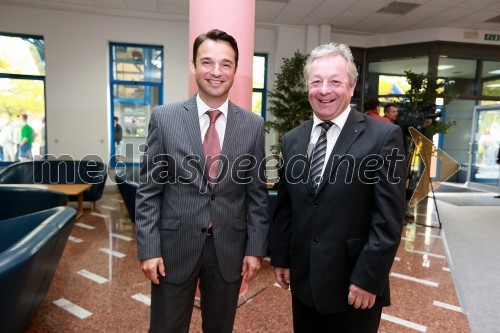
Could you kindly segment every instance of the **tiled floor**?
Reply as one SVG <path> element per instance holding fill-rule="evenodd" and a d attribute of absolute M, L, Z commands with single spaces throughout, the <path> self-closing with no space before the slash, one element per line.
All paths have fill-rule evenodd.
<path fill-rule="evenodd" d="M 87 209 L 74 227 L 48 294 L 29 326 L 26 333 L 45 332 L 49 333 L 68 332 L 147 332 L 149 316 L 149 284 L 139 269 L 133 226 L 128 222 L 127 214 L 118 192 L 107 192 L 97 204 L 94 213 Z M 449 333 L 471 332 L 466 316 L 461 311 L 450 273 L 439 229 L 422 226 L 417 224 L 432 224 L 435 218 L 434 206 L 423 204 L 417 207 L 415 223 L 405 225 L 400 246 L 391 272 L 392 307 L 385 308 L 379 332 L 389 333 L 412 332 L 424 332 Z M 233 332 L 266 332 L 281 333 L 292 332 L 291 303 L 289 292 L 276 287 L 269 263 L 265 260 L 262 272 L 251 284 L 247 293 L 241 298 Z M 190 332 L 201 332 L 200 310 L 194 307 Z"/>

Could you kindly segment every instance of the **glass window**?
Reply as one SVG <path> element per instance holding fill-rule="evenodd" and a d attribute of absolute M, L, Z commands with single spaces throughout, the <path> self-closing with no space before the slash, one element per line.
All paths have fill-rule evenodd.
<path fill-rule="evenodd" d="M 252 111 L 260 115 L 265 118 L 267 87 L 267 54 L 255 54 L 253 58 L 253 80 L 252 107 Z"/>
<path fill-rule="evenodd" d="M 496 97 L 500 97 L 500 62 L 488 61 L 483 61 L 483 69 L 482 76 L 483 80 L 482 85 L 482 95 Z"/>
<path fill-rule="evenodd" d="M 10 36 L 6 35 L 0 35 L 0 73 L 28 75 L 45 75 L 45 63 L 44 42 L 43 38 L 37 37 Z"/>
<path fill-rule="evenodd" d="M 367 91 L 367 97 L 379 97 L 383 96 L 390 97 L 397 97 L 404 94 L 408 90 L 409 86 L 406 80 L 406 76 L 405 71 L 411 70 L 414 73 L 428 73 L 428 57 L 422 57 L 420 58 L 414 58 L 387 60 L 376 62 L 370 62 L 368 66 Z M 391 101 L 395 99 L 387 98 Z"/>
<path fill-rule="evenodd" d="M 19 161 L 26 161 L 46 154 L 45 113 L 45 62 L 44 41 L 42 37 L 0 34 L 0 164 L 4 165 Z"/>
<path fill-rule="evenodd" d="M 161 82 L 162 78 L 162 49 L 157 48 L 153 48 L 118 45 L 113 48 L 114 54 L 113 79 L 120 81 L 140 81 Z"/>
<path fill-rule="evenodd" d="M 153 107 L 164 103 L 162 94 L 163 88 L 163 47 L 142 45 L 110 43 L 111 65 L 110 81 L 111 87 L 111 114 L 113 126 L 111 130 L 111 163 L 114 167 L 118 161 L 127 164 L 140 163 L 141 147 L 146 142 L 150 112 Z"/>
<path fill-rule="evenodd" d="M 438 77 L 446 79 L 448 83 L 445 88 L 448 92 L 463 96 L 475 95 L 474 88 L 476 73 L 477 61 L 472 59 L 461 59 L 451 58 L 444 56 L 440 56 L 438 68 Z"/>

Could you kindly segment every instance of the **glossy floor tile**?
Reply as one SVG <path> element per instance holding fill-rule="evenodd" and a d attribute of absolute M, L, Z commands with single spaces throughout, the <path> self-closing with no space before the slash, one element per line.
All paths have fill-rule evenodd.
<path fill-rule="evenodd" d="M 72 231 L 48 294 L 29 326 L 26 333 L 45 332 L 49 333 L 68 332 L 148 332 L 150 285 L 140 270 L 137 258 L 134 228 L 127 218 L 126 210 L 118 192 L 106 192 L 93 211 L 87 208 L 83 217 L 78 220 Z M 401 243 L 391 273 L 392 306 L 385 308 L 379 332 L 389 333 L 410 332 L 461 333 L 471 332 L 466 315 L 462 313 L 452 279 L 440 231 L 436 222 L 436 215 L 432 204 L 426 205 L 425 201 L 415 208 L 415 218 L 404 226 Z M 233 332 L 266 332 L 281 333 L 292 332 L 291 300 L 290 293 L 276 286 L 270 266 L 266 259 L 260 275 L 251 283 L 246 294 L 241 297 Z M 190 332 L 201 332 L 201 318 L 199 309 L 194 305 Z M 427 228 L 424 224 L 435 226 Z"/>

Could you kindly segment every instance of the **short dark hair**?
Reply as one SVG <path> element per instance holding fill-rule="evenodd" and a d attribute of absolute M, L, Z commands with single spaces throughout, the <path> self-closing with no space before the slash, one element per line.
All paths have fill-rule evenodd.
<path fill-rule="evenodd" d="M 366 100 L 363 105 L 364 109 L 365 112 L 371 110 L 373 110 L 380 106 L 380 102 L 379 101 L 377 98 L 371 98 L 367 100 Z"/>
<path fill-rule="evenodd" d="M 397 110 L 397 105 L 394 103 L 387 103 L 384 107 L 384 112 L 390 108 L 391 107 L 395 107 Z"/>
<path fill-rule="evenodd" d="M 223 31 L 216 29 L 212 29 L 206 33 L 199 35 L 195 40 L 193 44 L 193 62 L 196 67 L 196 59 L 198 50 L 200 46 L 205 40 L 209 39 L 215 41 L 221 40 L 229 43 L 233 49 L 235 53 L 235 62 L 236 62 L 235 66 L 237 67 L 239 57 L 239 53 L 237 43 L 235 39 L 230 35 Z"/>

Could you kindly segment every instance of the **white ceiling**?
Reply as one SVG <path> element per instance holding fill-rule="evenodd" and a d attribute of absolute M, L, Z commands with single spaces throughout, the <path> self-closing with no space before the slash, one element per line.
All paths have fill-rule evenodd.
<path fill-rule="evenodd" d="M 416 30 L 425 28 L 448 27 L 472 30 L 485 30 L 495 32 L 500 32 L 500 23 L 486 23 L 485 21 L 500 15 L 500 0 L 398 0 L 398 2 L 407 2 L 420 5 L 419 7 L 403 15 L 376 13 L 382 8 L 388 5 L 393 0 L 256 0 L 256 23 L 288 25 L 319 25 L 324 24 L 331 25 L 333 31 L 355 32 L 361 34 L 380 34 Z M 0 0 L 1 3 L 20 6 L 55 9 L 60 10 L 169 20 L 188 20 L 189 0 Z M 207 0 L 207 6 L 214 5 L 215 0 Z"/>

